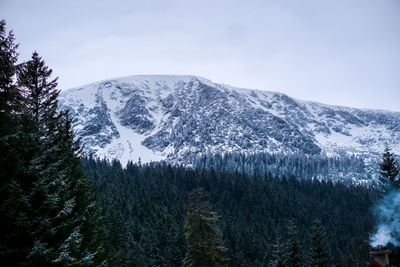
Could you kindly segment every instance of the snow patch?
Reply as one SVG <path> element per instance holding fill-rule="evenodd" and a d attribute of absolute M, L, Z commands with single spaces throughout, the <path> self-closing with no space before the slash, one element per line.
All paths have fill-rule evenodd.
<path fill-rule="evenodd" d="M 102 91 L 102 96 L 109 110 L 111 120 L 119 133 L 120 138 L 114 138 L 111 143 L 102 148 L 97 150 L 97 155 L 102 158 L 115 158 L 120 160 L 121 164 L 125 166 L 130 161 L 136 162 L 140 160 L 143 163 L 154 161 L 160 161 L 166 158 L 166 157 L 149 149 L 141 144 L 142 142 L 147 136 L 136 133 L 131 129 L 125 126 L 121 125 L 120 121 L 117 115 L 121 108 L 119 97 L 115 97 L 116 92 L 111 89 L 107 89 Z"/>

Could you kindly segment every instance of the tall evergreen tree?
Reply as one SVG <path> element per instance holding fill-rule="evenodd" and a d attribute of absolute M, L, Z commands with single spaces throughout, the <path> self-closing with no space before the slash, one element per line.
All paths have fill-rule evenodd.
<path fill-rule="evenodd" d="M 17 133 L 18 147 L 14 149 L 20 163 L 15 176 L 9 182 L 7 188 L 8 195 L 2 204 L 7 205 L 8 210 L 5 217 L 7 233 L 4 237 L 6 249 L 2 256 L 2 263 L 8 266 L 22 265 L 35 266 L 98 266 L 105 263 L 102 242 L 102 232 L 100 224 L 100 215 L 95 204 L 91 180 L 85 176 L 80 162 L 81 150 L 79 143 L 75 138 L 68 111 L 58 112 L 58 100 L 57 79 L 50 79 L 51 71 L 35 51 L 31 60 L 23 64 L 17 71 L 17 84 L 22 96 L 19 118 L 20 125 Z"/>
<path fill-rule="evenodd" d="M 15 170 L 18 163 L 18 159 L 14 149 L 19 144 L 15 136 L 19 129 L 18 113 L 20 109 L 19 101 L 22 99 L 16 87 L 14 79 L 15 71 L 15 66 L 18 54 L 16 50 L 18 45 L 14 43 L 14 36 L 12 32 L 6 33 L 6 22 L 2 19 L 0 22 L 0 149 L 1 153 L 0 162 L 0 200 L 4 199 L 7 189 L 7 184 L 15 174 Z"/>
<path fill-rule="evenodd" d="M 285 267 L 285 246 L 284 242 L 282 242 L 280 237 L 279 236 L 276 238 L 276 242 L 273 247 L 273 257 L 271 261 L 270 262 L 269 266 L 274 267 Z"/>
<path fill-rule="evenodd" d="M 19 46 L 14 43 L 14 36 L 12 32 L 7 33 L 5 20 L 1 20 L 0 23 L 0 152 L 0 218 L 0 237 L 0 265 L 5 266 L 16 263 L 21 256 L 21 240 L 23 240 L 30 227 L 28 220 L 29 212 L 29 205 L 26 194 L 22 189 L 17 179 L 22 164 L 17 148 L 21 145 L 18 139 L 18 133 L 20 130 L 20 122 L 19 113 L 21 109 L 21 96 L 15 84 L 14 77 L 16 68 L 17 54 L 16 48 Z"/>
<path fill-rule="evenodd" d="M 24 156 L 24 171 L 20 178 L 20 182 L 27 193 L 31 208 L 29 218 L 32 229 L 29 234 L 31 246 L 28 252 L 28 258 L 32 265 L 49 265 L 56 263 L 69 264 L 72 259 L 67 259 L 69 253 L 64 250 L 61 254 L 61 240 L 66 240 L 70 233 L 71 221 L 70 216 L 75 204 L 74 200 L 67 197 L 69 184 L 67 173 L 62 172 L 61 167 L 62 161 L 56 159 L 61 155 L 57 152 L 56 127 L 59 117 L 57 110 L 57 99 L 58 93 L 56 79 L 49 81 L 52 72 L 35 51 L 31 60 L 23 64 L 18 70 L 18 85 L 24 96 L 24 106 L 22 114 L 22 120 L 23 134 L 20 139 L 22 141 L 21 152 Z M 63 247 L 70 249 L 66 243 Z M 59 258 L 62 253 L 64 259 Z"/>
<path fill-rule="evenodd" d="M 287 230 L 288 235 L 287 246 L 286 262 L 286 266 L 291 267 L 298 267 L 303 266 L 301 254 L 299 241 L 298 238 L 298 232 L 297 227 L 294 222 L 294 220 L 290 220 L 289 223 Z"/>
<path fill-rule="evenodd" d="M 309 265 L 310 266 L 317 267 L 321 267 L 328 266 L 329 260 L 329 255 L 326 249 L 326 242 L 323 228 L 319 220 L 315 219 L 311 228 L 310 239 Z"/>
<path fill-rule="evenodd" d="M 4 137 L 12 131 L 12 126 L 16 126 L 17 124 L 14 119 L 15 112 L 18 100 L 20 100 L 18 91 L 15 85 L 14 79 L 15 71 L 15 67 L 18 57 L 17 51 L 18 45 L 14 43 L 14 36 L 12 32 L 6 33 L 6 24 L 5 20 L 0 20 L 0 137 Z"/>
<path fill-rule="evenodd" d="M 395 188 L 400 189 L 400 179 L 398 176 L 400 169 L 400 168 L 394 156 L 390 151 L 389 147 L 387 145 L 382 156 L 382 162 L 379 164 L 380 168 L 380 175 L 379 179 L 380 183 L 380 189 L 381 193 L 383 193 L 393 188 Z"/>
<path fill-rule="evenodd" d="M 188 206 L 188 210 L 184 225 L 186 242 L 187 248 L 187 252 L 183 262 L 183 266 L 191 266 L 195 267 L 208 266 L 227 266 L 227 260 L 224 255 L 226 249 L 222 243 L 220 231 L 216 227 L 216 223 L 219 219 L 217 213 L 210 210 L 208 202 L 203 200 L 204 192 L 200 187 L 190 193 L 190 202 Z"/>
<path fill-rule="evenodd" d="M 60 113 L 59 121 L 56 128 L 57 136 L 56 148 L 55 152 L 59 155 L 55 160 L 59 161 L 60 172 L 64 174 L 68 181 L 69 185 L 65 199 L 67 204 L 69 200 L 74 201 L 75 206 L 72 210 L 70 215 L 73 219 L 69 229 L 73 230 L 72 235 L 80 235 L 79 243 L 68 237 L 73 243 L 74 250 L 70 251 L 75 260 L 74 265 L 83 266 L 97 266 L 106 264 L 104 250 L 104 235 L 102 215 L 94 197 L 95 193 L 92 179 L 85 174 L 83 167 L 81 163 L 82 149 L 78 141 L 75 137 L 71 122 L 71 118 L 68 110 Z M 68 205 L 64 204 L 64 209 Z"/>

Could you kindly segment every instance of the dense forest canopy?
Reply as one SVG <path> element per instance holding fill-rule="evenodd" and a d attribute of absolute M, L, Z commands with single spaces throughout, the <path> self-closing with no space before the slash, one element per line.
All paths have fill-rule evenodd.
<path fill-rule="evenodd" d="M 315 179 L 329 181 L 338 181 L 348 184 L 356 183 L 371 186 L 377 185 L 375 179 L 377 175 L 376 163 L 372 161 L 366 164 L 362 156 L 348 155 L 344 154 L 340 156 L 312 155 L 307 155 L 303 153 L 270 153 L 266 152 L 262 153 L 250 153 L 229 152 L 225 153 L 206 153 L 194 155 L 189 154 L 185 161 L 195 168 L 202 169 L 213 169 L 224 172 L 232 172 L 237 171 L 243 173 L 262 176 L 266 174 L 271 174 L 281 178 L 287 176 L 293 175 L 298 179 Z"/>
<path fill-rule="evenodd" d="M 229 259 L 229 266 L 264 266 L 274 258 L 274 245 L 279 237 L 284 243 L 288 238 L 286 229 L 290 219 L 296 224 L 303 260 L 307 261 L 310 248 L 310 230 L 315 218 L 320 220 L 326 234 L 326 243 L 330 263 L 339 266 L 359 266 L 367 262 L 369 257 L 368 235 L 373 231 L 373 220 L 370 209 L 376 196 L 375 191 L 362 186 L 356 186 L 308 179 L 299 180 L 292 176 L 279 179 L 273 176 L 249 176 L 245 174 L 190 169 L 157 164 L 143 166 L 131 163 L 124 169 L 118 161 L 109 162 L 104 160 L 84 159 L 84 165 L 87 173 L 93 177 L 97 187 L 97 197 L 104 209 L 107 234 L 108 254 L 112 256 L 111 262 L 114 267 L 129 263 L 139 267 L 141 262 L 146 266 L 180 266 L 186 251 L 183 228 L 189 192 L 196 188 L 201 187 L 209 194 L 208 200 L 214 209 L 221 217 L 218 225 L 223 237 L 224 246 L 227 248 L 226 255 Z"/>

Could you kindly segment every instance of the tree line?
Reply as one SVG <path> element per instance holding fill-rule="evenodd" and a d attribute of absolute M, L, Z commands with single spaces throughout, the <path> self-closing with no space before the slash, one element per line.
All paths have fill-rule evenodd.
<path fill-rule="evenodd" d="M 253 175 L 262 175 L 269 173 L 279 177 L 293 175 L 300 179 L 314 179 L 339 181 L 343 183 L 355 183 L 374 184 L 374 178 L 377 172 L 373 169 L 372 170 L 364 163 L 364 159 L 360 156 L 353 156 L 343 155 L 339 156 L 313 155 L 307 155 L 303 153 L 295 153 L 291 154 L 279 153 L 262 152 L 256 153 L 227 152 L 225 153 L 216 153 L 188 154 L 185 158 L 185 162 L 190 164 L 195 168 L 201 169 L 203 168 L 208 169 L 212 168 L 219 171 L 230 172 L 236 171 Z"/>

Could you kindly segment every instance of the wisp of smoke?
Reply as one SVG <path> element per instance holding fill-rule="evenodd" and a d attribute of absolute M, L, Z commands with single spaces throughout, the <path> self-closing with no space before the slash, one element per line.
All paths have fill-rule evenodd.
<path fill-rule="evenodd" d="M 383 197 L 377 204 L 374 210 L 374 214 L 377 220 L 377 232 L 370 237 L 370 244 L 372 247 L 385 246 L 390 243 L 397 247 L 400 245 L 400 191 L 393 191 Z"/>

